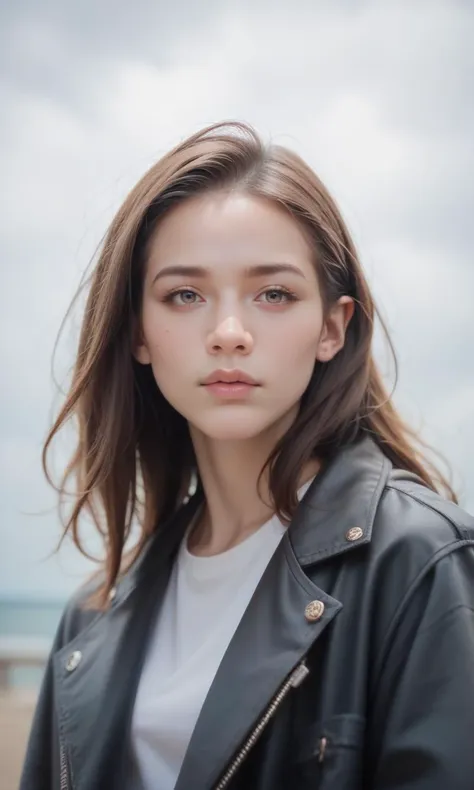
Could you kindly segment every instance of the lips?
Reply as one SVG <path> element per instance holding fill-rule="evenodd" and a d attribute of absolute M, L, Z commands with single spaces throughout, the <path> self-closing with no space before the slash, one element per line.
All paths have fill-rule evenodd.
<path fill-rule="evenodd" d="M 238 370 L 216 370 L 203 380 L 202 384 L 205 386 L 222 383 L 223 384 L 244 384 L 252 386 L 259 386 L 258 382 L 249 375 L 242 371 Z"/>

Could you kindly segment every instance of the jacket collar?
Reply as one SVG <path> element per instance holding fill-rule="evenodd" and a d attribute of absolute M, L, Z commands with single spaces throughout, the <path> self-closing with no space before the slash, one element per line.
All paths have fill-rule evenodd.
<path fill-rule="evenodd" d="M 304 567 L 354 549 L 370 542 L 376 509 L 392 467 L 391 463 L 371 438 L 364 439 L 342 450 L 315 479 L 305 495 L 289 528 L 290 537 L 297 560 Z"/>
<path fill-rule="evenodd" d="M 316 477 L 300 503 L 289 529 L 290 538 L 297 561 L 304 567 L 357 548 L 370 542 L 377 505 L 392 468 L 391 463 L 372 439 L 368 437 L 341 450 Z M 202 502 L 201 495 L 194 495 L 150 540 L 148 546 L 134 565 L 121 581 L 116 603 L 123 601 L 148 574 L 156 572 L 157 563 L 170 558 L 178 548 L 188 525 Z"/>

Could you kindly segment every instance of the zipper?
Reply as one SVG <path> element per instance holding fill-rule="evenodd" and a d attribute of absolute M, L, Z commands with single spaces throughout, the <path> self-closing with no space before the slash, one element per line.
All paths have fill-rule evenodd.
<path fill-rule="evenodd" d="M 62 744 L 60 744 L 60 790 L 71 790 L 69 779 L 69 775 L 67 759 L 66 753 L 64 748 Z"/>
<path fill-rule="evenodd" d="M 268 723 L 275 714 L 278 708 L 292 688 L 296 688 L 302 683 L 309 673 L 309 670 L 303 660 L 291 673 L 273 698 L 256 725 L 235 756 L 227 769 L 213 790 L 224 790 L 227 786 L 263 732 Z"/>

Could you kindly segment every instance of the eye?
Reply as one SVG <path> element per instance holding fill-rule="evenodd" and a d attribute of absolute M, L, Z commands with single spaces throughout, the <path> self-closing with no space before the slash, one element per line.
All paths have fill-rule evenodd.
<path fill-rule="evenodd" d="M 198 303 L 202 300 L 196 292 L 188 288 L 183 288 L 170 292 L 172 293 L 167 294 L 164 301 L 177 306 L 191 306 Z"/>
<path fill-rule="evenodd" d="M 279 287 L 273 287 L 266 290 L 260 294 L 258 300 L 270 305 L 279 305 L 287 303 L 291 301 L 296 301 L 297 298 L 295 294 L 285 288 Z"/>

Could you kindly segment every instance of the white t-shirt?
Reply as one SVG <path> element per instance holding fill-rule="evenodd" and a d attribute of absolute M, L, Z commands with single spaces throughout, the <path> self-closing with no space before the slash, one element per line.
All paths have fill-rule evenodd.
<path fill-rule="evenodd" d="M 180 547 L 147 654 L 137 693 L 132 720 L 133 777 L 130 783 L 132 790 L 173 790 L 198 716 L 224 654 L 268 563 L 285 533 L 285 528 L 275 515 L 254 533 L 233 548 L 218 555 L 206 557 L 192 555 L 187 548 L 187 533 Z"/>

